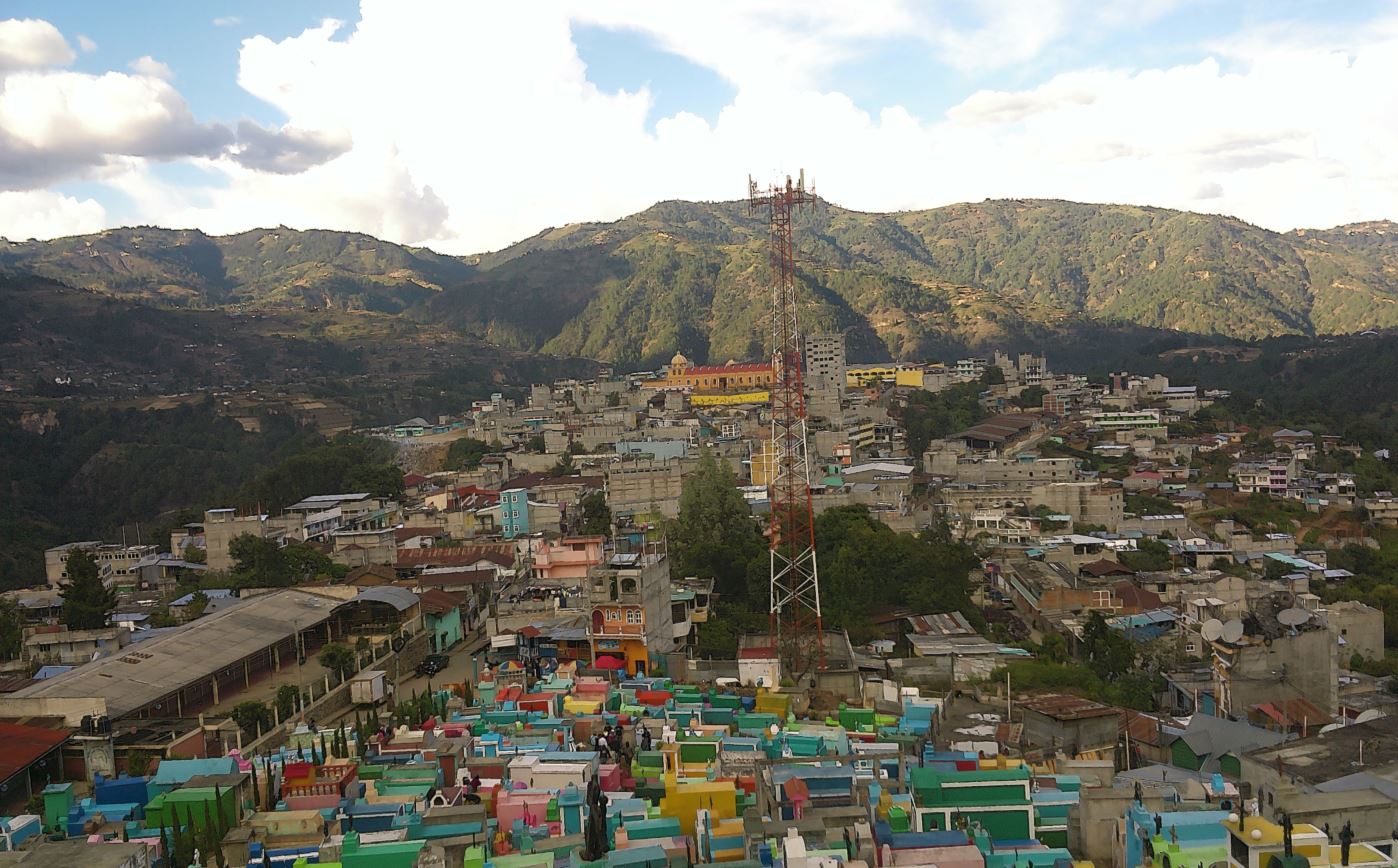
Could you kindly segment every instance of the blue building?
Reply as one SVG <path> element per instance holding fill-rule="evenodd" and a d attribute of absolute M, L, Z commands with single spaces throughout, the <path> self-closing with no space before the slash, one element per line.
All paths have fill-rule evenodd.
<path fill-rule="evenodd" d="M 502 490 L 499 501 L 501 533 L 505 539 L 510 539 L 523 535 L 530 533 L 528 490 L 521 488 Z"/>

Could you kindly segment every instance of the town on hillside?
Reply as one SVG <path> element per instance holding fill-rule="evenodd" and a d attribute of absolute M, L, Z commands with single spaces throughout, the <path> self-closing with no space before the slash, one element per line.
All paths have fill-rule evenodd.
<path fill-rule="evenodd" d="M 679 349 L 664 368 L 537 384 L 519 401 L 494 393 L 463 412 L 357 432 L 393 454 L 398 470 L 363 478 L 363 490 L 300 490 L 280 503 L 217 502 L 160 538 L 75 540 L 50 548 L 28 587 L 2 595 L 0 631 L 7 652 L 0 692 L 0 865 L 561 868 L 568 866 L 936 866 L 965 868 L 1394 866 L 1398 840 L 1398 597 L 1374 578 L 1398 549 L 1398 506 L 1381 455 L 1333 434 L 1229 413 L 1228 394 L 1129 370 L 1098 378 L 1052 370 L 1046 356 L 1021 352 L 925 363 L 848 364 L 842 334 L 807 334 L 802 344 L 803 406 L 819 608 L 811 635 L 793 636 L 771 605 L 784 445 L 774 406 L 782 377 L 770 360 L 695 364 Z M 803 667 L 787 643 L 813 641 Z"/>

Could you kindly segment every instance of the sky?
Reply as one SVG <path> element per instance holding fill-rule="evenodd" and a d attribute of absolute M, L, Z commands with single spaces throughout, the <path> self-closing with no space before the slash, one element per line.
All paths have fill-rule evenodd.
<path fill-rule="evenodd" d="M 553 225 L 620 218 L 664 199 L 730 200 L 744 197 L 749 174 L 766 183 L 803 168 L 824 199 L 860 211 L 892 211 L 995 198 L 1051 198 L 1150 205 L 1227 214 L 1279 231 L 1398 216 L 1398 0 L 1131 0 L 844 0 L 536 0 L 293 0 L 145 0 L 5 0 L 0 17 L 0 236 L 15 240 L 78 234 L 124 225 L 156 225 L 221 234 L 272 226 L 352 230 L 459 255 L 501 248 Z"/>

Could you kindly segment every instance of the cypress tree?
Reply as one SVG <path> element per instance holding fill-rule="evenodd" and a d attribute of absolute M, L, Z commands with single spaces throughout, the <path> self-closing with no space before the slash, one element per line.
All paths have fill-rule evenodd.
<path fill-rule="evenodd" d="M 271 764 L 269 754 L 267 760 L 266 770 L 267 774 L 266 791 L 266 799 L 265 810 L 270 811 L 275 810 L 278 801 L 275 786 L 276 773 Z"/>

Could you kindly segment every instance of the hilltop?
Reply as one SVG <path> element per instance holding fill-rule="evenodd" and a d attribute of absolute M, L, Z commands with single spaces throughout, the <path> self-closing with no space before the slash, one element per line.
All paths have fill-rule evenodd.
<path fill-rule="evenodd" d="M 1398 326 L 1398 224 L 1383 221 L 1288 233 L 1270 232 L 1233 218 L 1156 208 L 1043 200 L 999 200 L 890 214 L 857 213 L 828 203 L 798 218 L 799 275 L 806 329 L 844 331 L 854 360 L 928 357 L 994 346 L 1048 347 L 1071 357 L 1135 344 L 1170 331 L 1251 339 L 1290 334 L 1313 336 Z M 276 228 L 213 238 L 195 230 L 122 229 L 46 242 L 0 243 L 0 271 L 32 273 L 83 289 L 165 307 L 366 311 L 399 317 L 515 349 L 649 366 L 679 350 L 696 359 L 759 357 L 765 344 L 766 284 L 765 226 L 740 204 L 670 201 L 618 221 L 551 228 L 498 252 L 455 258 L 354 233 Z"/>

